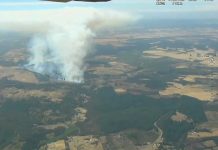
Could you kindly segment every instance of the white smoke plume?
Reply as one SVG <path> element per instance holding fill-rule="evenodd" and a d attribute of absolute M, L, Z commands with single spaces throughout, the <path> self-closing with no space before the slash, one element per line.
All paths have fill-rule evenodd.
<path fill-rule="evenodd" d="M 115 11 L 105 10 L 100 10 L 92 8 L 65 8 L 63 9 L 54 10 L 20 11 L 4 11 L 0 12 L 0 30 L 7 31 L 11 31 L 31 34 L 32 38 L 29 48 L 31 56 L 29 59 L 29 63 L 27 66 L 34 71 L 39 73 L 46 74 L 53 76 L 57 76 L 67 81 L 76 82 L 78 83 L 83 82 L 83 76 L 85 68 L 84 59 L 91 50 L 91 39 L 96 36 L 96 32 L 98 32 L 105 29 L 119 27 L 125 25 L 134 20 L 132 16 L 126 13 L 119 12 Z"/>

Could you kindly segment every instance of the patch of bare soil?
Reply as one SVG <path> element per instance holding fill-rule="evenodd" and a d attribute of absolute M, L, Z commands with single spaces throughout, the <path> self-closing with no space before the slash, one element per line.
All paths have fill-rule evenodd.
<path fill-rule="evenodd" d="M 5 98 L 9 98 L 17 101 L 18 100 L 28 100 L 28 98 L 33 97 L 41 98 L 45 98 L 53 102 L 60 102 L 62 101 L 65 94 L 64 91 L 51 91 L 35 90 L 20 89 L 14 88 L 4 88 L 6 89 L 1 89 L 0 93 L 0 97 L 1 96 Z"/>
<path fill-rule="evenodd" d="M 193 132 L 189 132 L 187 136 L 188 139 L 198 139 L 205 138 L 214 137 L 218 137 L 218 129 L 212 129 L 211 131 L 207 131 Z"/>
<path fill-rule="evenodd" d="M 182 76 L 177 79 L 174 80 L 177 81 L 181 81 L 181 80 L 189 82 L 194 82 L 192 83 L 197 82 L 195 81 L 199 79 L 203 79 L 212 80 L 210 79 L 216 80 L 214 79 L 218 80 L 218 74 L 216 73 L 209 75 L 190 75 Z"/>
<path fill-rule="evenodd" d="M 135 68 L 127 64 L 114 61 L 110 62 L 109 61 L 109 66 L 101 66 L 89 68 L 88 71 L 91 72 L 96 75 L 110 75 L 114 76 L 123 75 L 125 73 L 130 71 L 134 69 Z"/>
<path fill-rule="evenodd" d="M 100 140 L 97 138 L 90 135 L 91 136 L 75 136 L 68 139 L 69 149 L 72 150 L 103 150 L 103 146 Z"/>
<path fill-rule="evenodd" d="M 216 95 L 216 91 L 211 91 L 211 89 L 206 89 L 204 86 L 196 84 L 187 85 L 183 85 L 179 83 L 172 82 L 168 82 L 169 86 L 165 89 L 161 91 L 159 91 L 159 94 L 162 96 L 168 96 L 177 94 L 182 95 L 184 95 L 196 98 L 202 101 L 212 101 L 214 100 Z"/>
<path fill-rule="evenodd" d="M 15 50 L 11 50 L 5 53 L 1 58 L 2 59 L 6 61 L 7 61 L 11 62 L 16 63 L 27 60 L 27 56 L 26 51 L 25 49 L 13 49 Z"/>
<path fill-rule="evenodd" d="M 192 119 L 188 118 L 189 117 L 184 114 L 179 112 L 175 112 L 177 113 L 171 116 L 171 120 L 172 120 L 176 122 L 184 122 L 182 121 L 192 122 Z"/>
<path fill-rule="evenodd" d="M 190 49 L 189 51 L 181 49 L 182 50 L 169 51 L 171 50 L 155 47 L 155 49 L 153 50 L 145 51 L 143 52 L 146 57 L 156 58 L 167 57 L 180 60 L 193 62 L 198 63 L 199 63 L 202 65 L 209 67 L 218 67 L 218 56 L 215 55 L 215 50 L 210 50 L 206 51 L 195 49 Z M 211 54 L 212 52 L 212 56 Z"/>
<path fill-rule="evenodd" d="M 54 142 L 47 145 L 47 150 L 66 150 L 65 140 L 64 142 L 64 140 L 61 140 Z"/>
<path fill-rule="evenodd" d="M 127 91 L 127 89 L 121 88 L 115 88 L 114 91 L 118 94 L 125 94 Z"/>
<path fill-rule="evenodd" d="M 21 82 L 32 83 L 38 83 L 39 81 L 33 73 L 29 71 L 22 69 L 21 69 L 17 67 L 6 67 L 0 66 L 0 79 L 5 78 L 7 78 L 9 80 L 13 80 Z"/>

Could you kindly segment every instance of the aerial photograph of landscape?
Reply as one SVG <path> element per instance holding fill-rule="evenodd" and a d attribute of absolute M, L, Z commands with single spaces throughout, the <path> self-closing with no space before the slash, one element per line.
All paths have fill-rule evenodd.
<path fill-rule="evenodd" d="M 212 0 L 71 0 L 0 0 L 0 150 L 218 150 L 218 14 L 218 0 Z"/>

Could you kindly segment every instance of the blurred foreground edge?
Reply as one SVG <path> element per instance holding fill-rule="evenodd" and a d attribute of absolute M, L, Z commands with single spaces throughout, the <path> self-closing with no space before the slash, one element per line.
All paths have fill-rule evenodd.
<path fill-rule="evenodd" d="M 110 0 L 42 0 L 44 1 L 48 1 L 61 2 L 65 2 L 74 1 L 78 1 L 91 2 L 103 2 L 112 1 Z"/>

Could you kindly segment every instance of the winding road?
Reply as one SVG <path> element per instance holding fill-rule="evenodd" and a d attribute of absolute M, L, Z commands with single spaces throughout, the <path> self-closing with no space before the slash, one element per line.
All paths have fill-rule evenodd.
<path fill-rule="evenodd" d="M 159 118 L 156 122 L 155 120 L 154 126 L 157 130 L 159 135 L 158 135 L 157 139 L 153 142 L 147 145 L 140 148 L 139 150 L 158 150 L 159 148 L 159 147 L 163 141 L 163 131 L 158 125 L 158 121 L 161 121 L 159 120 L 163 117 Z"/>

